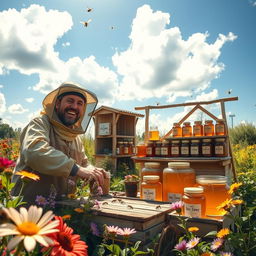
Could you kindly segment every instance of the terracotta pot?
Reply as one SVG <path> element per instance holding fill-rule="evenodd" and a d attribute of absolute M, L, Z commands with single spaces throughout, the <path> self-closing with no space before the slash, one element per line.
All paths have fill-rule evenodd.
<path fill-rule="evenodd" d="M 125 182 L 125 192 L 127 197 L 137 197 L 138 187 L 138 182 L 136 181 L 134 182 Z"/>

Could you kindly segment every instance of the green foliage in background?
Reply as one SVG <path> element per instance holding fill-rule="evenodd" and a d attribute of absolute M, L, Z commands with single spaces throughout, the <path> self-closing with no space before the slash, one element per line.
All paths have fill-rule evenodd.
<path fill-rule="evenodd" d="M 94 145 L 95 141 L 91 135 L 89 134 L 90 135 L 85 135 L 81 137 L 83 145 L 84 145 L 85 153 L 88 158 L 89 163 L 93 165 L 95 164 L 95 156 L 94 158 L 95 151 L 95 147 Z"/>
<path fill-rule="evenodd" d="M 247 123 L 243 124 L 240 124 L 237 126 L 229 130 L 230 138 L 232 144 L 235 145 L 239 144 L 242 146 L 252 145 L 256 144 L 256 128 L 253 124 Z"/>

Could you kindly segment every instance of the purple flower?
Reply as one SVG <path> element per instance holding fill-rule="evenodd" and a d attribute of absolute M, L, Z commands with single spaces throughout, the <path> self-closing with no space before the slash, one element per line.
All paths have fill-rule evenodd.
<path fill-rule="evenodd" d="M 36 201 L 37 205 L 46 206 L 48 203 L 47 199 L 44 197 L 40 195 L 37 195 L 36 198 L 35 203 Z"/>
<path fill-rule="evenodd" d="M 98 200 L 94 200 L 94 203 L 93 208 L 98 209 L 99 211 L 100 207 L 100 202 Z"/>
<path fill-rule="evenodd" d="M 214 251 L 218 250 L 223 244 L 224 240 L 221 238 L 217 238 L 215 239 L 214 239 L 211 245 L 211 250 Z"/>
<path fill-rule="evenodd" d="M 178 201 L 173 203 L 172 203 L 170 207 L 171 209 L 172 210 L 178 212 L 176 213 L 181 213 L 181 210 L 184 204 L 182 201 Z"/>
<path fill-rule="evenodd" d="M 199 237 L 195 237 L 193 238 L 187 243 L 186 247 L 189 249 L 191 249 L 195 247 L 199 242 L 200 238 Z"/>
<path fill-rule="evenodd" d="M 185 240 L 182 240 L 181 242 L 175 245 L 175 249 L 182 251 L 186 250 L 187 246 L 187 244 Z"/>
<path fill-rule="evenodd" d="M 93 222 L 91 222 L 90 225 L 91 230 L 93 235 L 98 236 L 100 235 L 97 225 Z"/>

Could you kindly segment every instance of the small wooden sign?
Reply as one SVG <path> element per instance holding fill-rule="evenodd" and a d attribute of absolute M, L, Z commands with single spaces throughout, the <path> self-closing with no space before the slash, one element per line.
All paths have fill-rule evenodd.
<path fill-rule="evenodd" d="M 111 135 L 111 128 L 110 123 L 99 123 L 99 127 L 98 134 L 101 135 Z"/>

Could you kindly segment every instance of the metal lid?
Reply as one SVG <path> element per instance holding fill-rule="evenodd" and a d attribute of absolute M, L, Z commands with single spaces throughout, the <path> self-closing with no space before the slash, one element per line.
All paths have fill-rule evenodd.
<path fill-rule="evenodd" d="M 190 162 L 168 162 L 168 167 L 171 168 L 181 168 L 179 169 L 186 168 L 190 168 Z"/>
<path fill-rule="evenodd" d="M 200 175 L 196 176 L 196 182 L 201 185 L 214 184 L 226 184 L 227 182 L 227 178 L 226 176 L 216 175 Z"/>
<path fill-rule="evenodd" d="M 200 124 L 198 125 L 202 124 L 202 121 L 194 121 L 194 124 Z"/>
<path fill-rule="evenodd" d="M 201 141 L 206 142 L 211 142 L 213 140 L 211 139 L 204 139 Z"/>
<path fill-rule="evenodd" d="M 179 143 L 179 140 L 173 140 L 172 143 L 177 144 Z"/>
<path fill-rule="evenodd" d="M 199 140 L 191 140 L 192 143 L 199 143 L 201 141 Z"/>
<path fill-rule="evenodd" d="M 156 169 L 160 168 L 160 163 L 158 162 L 145 162 L 145 164 L 144 164 L 146 168 L 152 169 Z"/>
<path fill-rule="evenodd" d="M 212 123 L 214 121 L 212 120 L 205 120 L 205 123 Z"/>
<path fill-rule="evenodd" d="M 182 124 L 186 125 L 190 125 L 190 122 L 185 122 Z"/>
<path fill-rule="evenodd" d="M 184 193 L 199 194 L 203 193 L 204 192 L 204 188 L 202 187 L 185 187 L 184 189 Z"/>
<path fill-rule="evenodd" d="M 178 123 L 173 123 L 173 126 L 180 126 L 180 124 Z"/>
<path fill-rule="evenodd" d="M 146 175 L 144 176 L 143 177 L 143 181 L 159 181 L 160 179 L 161 178 L 157 175 Z"/>
<path fill-rule="evenodd" d="M 225 138 L 216 138 L 215 141 L 220 142 L 224 142 L 225 140 Z"/>
<path fill-rule="evenodd" d="M 182 143 L 189 143 L 189 140 L 182 140 Z"/>

